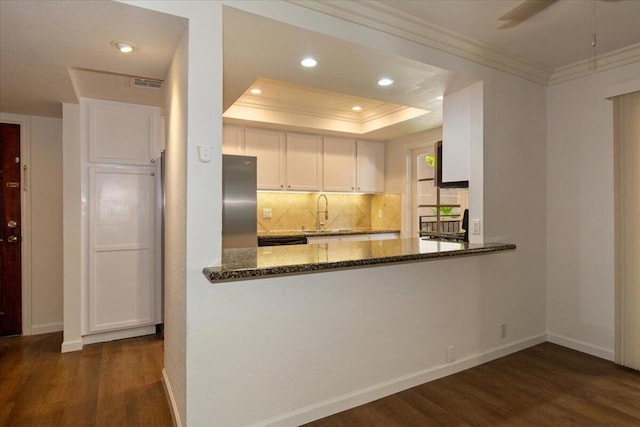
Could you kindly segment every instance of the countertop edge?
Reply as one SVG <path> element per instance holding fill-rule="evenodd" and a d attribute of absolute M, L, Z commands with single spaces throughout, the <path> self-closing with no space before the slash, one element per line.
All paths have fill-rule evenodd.
<path fill-rule="evenodd" d="M 203 274 L 213 284 L 225 283 L 260 278 L 296 275 L 324 271 L 334 271 L 355 268 L 373 267 L 388 264 L 394 264 L 441 259 L 446 258 L 453 258 L 514 250 L 516 249 L 516 244 L 500 243 L 489 243 L 484 246 L 476 248 L 466 248 L 461 250 L 410 254 L 394 256 L 341 261 L 322 263 L 299 264 L 225 271 L 218 271 L 216 267 L 203 267 Z"/>

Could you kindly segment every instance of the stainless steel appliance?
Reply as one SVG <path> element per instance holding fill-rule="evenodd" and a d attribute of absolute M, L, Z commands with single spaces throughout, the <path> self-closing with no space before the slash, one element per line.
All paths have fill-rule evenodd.
<path fill-rule="evenodd" d="M 223 187 L 222 244 L 222 248 L 244 248 L 257 246 L 257 197 L 256 193 L 257 179 L 257 158 L 246 156 L 223 155 L 222 181 Z"/>

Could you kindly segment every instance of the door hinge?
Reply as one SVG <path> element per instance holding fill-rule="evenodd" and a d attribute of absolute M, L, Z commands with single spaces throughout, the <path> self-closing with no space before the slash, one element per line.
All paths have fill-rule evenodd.
<path fill-rule="evenodd" d="M 23 165 L 23 191 L 27 192 L 27 175 L 28 177 L 27 170 L 27 165 Z"/>

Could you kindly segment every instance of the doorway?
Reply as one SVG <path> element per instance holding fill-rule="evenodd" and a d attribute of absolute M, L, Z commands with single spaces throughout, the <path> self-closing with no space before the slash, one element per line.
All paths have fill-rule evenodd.
<path fill-rule="evenodd" d="M 0 123 L 0 336 L 18 335 L 22 333 L 22 274 L 21 239 L 21 192 L 20 149 L 20 125 L 14 124 Z"/>
<path fill-rule="evenodd" d="M 411 150 L 412 214 L 412 238 L 433 233 L 454 234 L 461 231 L 463 212 L 468 206 L 468 191 L 459 189 L 439 189 L 435 182 L 435 145 Z"/>

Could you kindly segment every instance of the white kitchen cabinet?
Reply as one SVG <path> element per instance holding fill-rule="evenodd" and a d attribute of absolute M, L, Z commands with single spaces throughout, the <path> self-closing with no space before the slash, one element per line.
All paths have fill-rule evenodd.
<path fill-rule="evenodd" d="M 384 192 L 385 166 L 385 144 L 380 142 L 366 141 L 357 141 L 356 178 L 356 191 L 366 193 L 373 193 Z"/>
<path fill-rule="evenodd" d="M 322 191 L 374 193 L 384 192 L 385 168 L 385 146 L 384 142 L 358 141 L 348 138 L 326 137 L 310 134 L 290 133 L 274 130 L 228 125 L 223 125 L 223 153 L 244 155 L 257 157 L 257 189 L 262 190 Z"/>
<path fill-rule="evenodd" d="M 244 132 L 245 128 L 240 126 L 230 125 L 223 125 L 222 148 L 223 154 L 238 155 L 245 155 Z"/>
<path fill-rule="evenodd" d="M 155 204 L 155 167 L 124 167 L 89 167 L 89 250 L 88 323 L 87 334 L 154 325 L 157 317 L 156 309 Z"/>
<path fill-rule="evenodd" d="M 369 241 L 384 240 L 397 239 L 400 237 L 400 233 L 390 232 L 388 233 L 374 233 L 350 235 L 319 236 L 311 236 L 307 237 L 308 244 L 323 243 L 345 242 L 350 241 Z"/>
<path fill-rule="evenodd" d="M 87 110 L 87 120 L 89 161 L 95 163 L 110 163 L 140 165 L 149 165 L 154 163 L 160 154 L 160 109 L 156 107 L 85 98 L 83 104 Z"/>
<path fill-rule="evenodd" d="M 253 128 L 245 128 L 244 136 L 245 148 L 245 155 L 257 157 L 257 188 L 263 190 L 280 190 L 285 188 L 285 132 Z"/>
<path fill-rule="evenodd" d="M 329 137 L 323 137 L 323 191 L 335 191 L 348 192 L 355 191 L 356 187 L 356 141 L 353 139 Z"/>
<path fill-rule="evenodd" d="M 316 135 L 291 133 L 286 133 L 286 190 L 317 191 L 321 190 L 322 138 Z"/>

